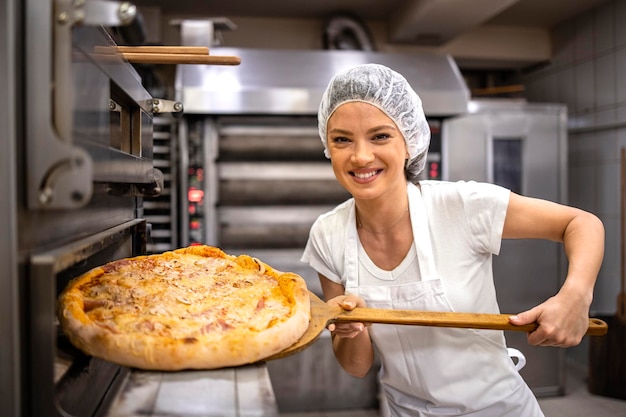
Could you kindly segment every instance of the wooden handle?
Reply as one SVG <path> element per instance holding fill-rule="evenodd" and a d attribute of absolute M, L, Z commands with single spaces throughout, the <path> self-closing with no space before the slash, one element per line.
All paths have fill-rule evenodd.
<path fill-rule="evenodd" d="M 213 56 L 209 55 L 209 48 L 200 46 L 97 46 L 93 49 L 95 54 L 105 56 L 123 55 L 128 62 L 136 64 L 194 64 L 217 65 L 240 65 L 241 59 L 235 56 Z"/>
<path fill-rule="evenodd" d="M 416 325 L 442 327 L 469 328 L 501 330 L 508 330 L 529 332 L 538 328 L 536 323 L 518 326 L 510 323 L 508 318 L 512 315 L 502 314 L 464 313 L 448 312 L 439 312 L 404 310 L 393 310 L 366 308 L 356 308 L 350 311 L 343 311 L 331 320 L 331 322 L 355 322 L 374 323 Z M 608 327 L 604 321 L 591 317 L 586 335 L 593 336 L 601 336 L 607 333 Z"/>
<path fill-rule="evenodd" d="M 131 63 L 144 64 L 195 64 L 218 65 L 239 65 L 241 62 L 241 58 L 234 56 L 215 56 L 195 54 L 170 54 L 148 53 L 133 53 L 129 52 L 122 55 Z"/>
<path fill-rule="evenodd" d="M 166 54 L 184 54 L 205 55 L 209 55 L 210 51 L 208 47 L 198 46 L 94 46 L 94 53 L 140 53 L 147 54 L 145 53 Z"/>

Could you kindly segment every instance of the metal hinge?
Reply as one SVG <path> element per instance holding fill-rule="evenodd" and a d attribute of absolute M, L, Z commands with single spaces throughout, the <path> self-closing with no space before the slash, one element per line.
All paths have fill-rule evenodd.
<path fill-rule="evenodd" d="M 183 110 L 183 105 L 181 102 L 163 99 L 153 98 L 147 103 L 153 114 L 172 113 L 172 114 L 177 113 L 182 114 Z"/>

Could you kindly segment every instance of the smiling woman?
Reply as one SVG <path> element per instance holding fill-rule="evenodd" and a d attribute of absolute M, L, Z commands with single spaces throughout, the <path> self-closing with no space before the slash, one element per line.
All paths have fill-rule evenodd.
<path fill-rule="evenodd" d="M 536 307 L 508 319 L 513 325 L 538 324 L 528 335 L 529 344 L 564 347 L 578 344 L 586 331 L 591 297 L 603 254 L 604 229 L 598 218 L 584 211 L 547 201 L 523 197 L 503 187 L 487 183 L 419 180 L 424 169 L 430 136 L 420 99 L 403 76 L 383 65 L 366 64 L 343 71 L 331 79 L 319 106 L 318 125 L 326 156 L 330 158 L 336 179 L 353 197 L 318 218 L 312 227 L 302 259 L 317 271 L 327 304 L 349 310 L 359 307 L 447 312 L 499 313 L 493 279 L 492 255 L 499 253 L 502 238 L 540 238 L 564 243 L 569 262 L 568 276 L 559 293 Z M 334 353 L 341 366 L 353 376 L 364 377 L 375 362 L 375 345 L 382 364 L 380 378 L 384 402 L 393 416 L 416 416 L 459 415 L 477 417 L 544 416 L 535 398 L 510 359 L 502 331 L 441 329 L 383 324 L 337 322 L 329 325 Z"/>

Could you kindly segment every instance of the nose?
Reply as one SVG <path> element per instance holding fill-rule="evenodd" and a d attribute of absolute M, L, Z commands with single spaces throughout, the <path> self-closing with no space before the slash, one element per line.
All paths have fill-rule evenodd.
<path fill-rule="evenodd" d="M 368 141 L 362 140 L 356 140 L 355 143 L 354 150 L 351 156 L 351 162 L 356 166 L 364 166 L 373 161 L 375 157 L 372 149 L 372 145 Z"/>

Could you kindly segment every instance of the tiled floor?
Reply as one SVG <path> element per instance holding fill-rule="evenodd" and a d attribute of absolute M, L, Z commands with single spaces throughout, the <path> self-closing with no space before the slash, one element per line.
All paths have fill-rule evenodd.
<path fill-rule="evenodd" d="M 539 399 L 539 403 L 546 417 L 626 417 L 626 400 L 621 400 L 589 394 L 586 386 L 584 369 L 574 366 L 569 366 L 567 376 L 566 395 Z M 352 411 L 293 413 L 283 413 L 280 417 L 379 417 L 377 410 L 356 410 Z"/>
<path fill-rule="evenodd" d="M 564 396 L 543 398 L 539 400 L 540 405 L 546 417 L 626 417 L 626 400 L 621 400 L 600 396 L 590 394 L 587 389 L 586 382 L 586 375 L 584 370 L 576 366 L 569 366 L 567 376 L 566 395 Z"/>

